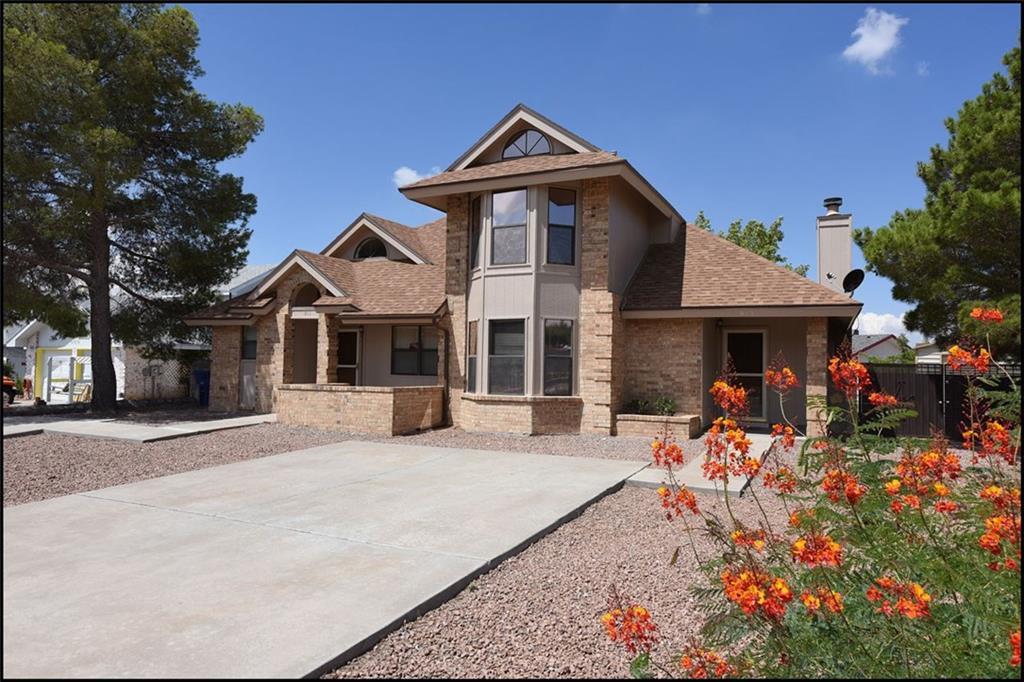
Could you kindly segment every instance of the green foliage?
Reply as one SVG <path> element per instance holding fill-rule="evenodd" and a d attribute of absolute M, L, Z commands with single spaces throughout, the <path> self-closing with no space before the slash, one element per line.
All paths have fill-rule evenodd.
<path fill-rule="evenodd" d="M 734 220 L 730 225 L 727 231 L 719 233 L 723 238 L 773 262 L 793 271 L 802 276 L 806 275 L 810 265 L 802 265 L 794 266 L 788 262 L 787 258 L 780 253 L 780 246 L 784 236 L 781 226 L 783 221 L 783 217 L 778 217 L 771 224 L 766 226 L 762 221 L 751 220 L 743 224 L 741 220 Z M 695 225 L 709 231 L 714 231 L 710 222 L 700 210 L 695 220 Z"/>
<path fill-rule="evenodd" d="M 982 88 L 982 94 L 962 106 L 956 117 L 945 120 L 949 138 L 946 146 L 933 146 L 930 161 L 919 163 L 917 172 L 925 185 L 924 208 L 899 211 L 882 228 L 855 230 L 854 238 L 863 251 L 869 270 L 893 281 L 893 298 L 915 304 L 904 318 L 909 329 L 918 330 L 944 344 L 953 343 L 963 331 L 962 304 L 984 302 L 989 306 L 1021 291 L 1021 61 L 1019 44 L 1002 58 L 1008 73 L 997 73 Z M 1016 353 L 1020 353 L 1019 327 L 1017 323 Z"/>
<path fill-rule="evenodd" d="M 650 657 L 650 653 L 641 653 L 632 660 L 630 664 L 630 676 L 636 679 L 645 679 L 652 678 L 653 674 L 651 670 Z"/>
<path fill-rule="evenodd" d="M 989 345 L 994 356 L 1016 362 L 1020 362 L 1021 338 L 1021 297 L 1019 293 L 1007 296 L 995 301 L 972 300 L 961 303 L 956 314 L 961 336 Z M 997 325 L 988 324 L 971 318 L 970 313 L 976 307 L 986 308 L 995 306 L 1004 314 L 1004 323 Z"/>
<path fill-rule="evenodd" d="M 127 344 L 156 348 L 190 335 L 180 317 L 214 301 L 214 289 L 245 263 L 250 232 L 245 223 L 256 210 L 256 198 L 242 189 L 242 178 L 218 170 L 221 163 L 242 153 L 263 126 L 262 119 L 248 106 L 213 102 L 194 89 L 194 81 L 203 74 L 195 55 L 199 37 L 192 15 L 181 7 L 138 4 L 6 4 L 4 9 L 3 204 L 3 324 L 39 317 L 65 336 L 81 336 L 88 325 L 93 335 L 95 394 L 113 398 L 112 370 L 106 387 L 110 334 Z"/>
<path fill-rule="evenodd" d="M 669 397 L 662 396 L 655 399 L 653 406 L 655 414 L 670 416 L 676 414 L 676 401 Z"/>
<path fill-rule="evenodd" d="M 643 415 L 652 413 L 652 406 L 650 401 L 642 399 L 635 399 L 626 404 L 626 412 L 630 414 L 638 414 Z"/>

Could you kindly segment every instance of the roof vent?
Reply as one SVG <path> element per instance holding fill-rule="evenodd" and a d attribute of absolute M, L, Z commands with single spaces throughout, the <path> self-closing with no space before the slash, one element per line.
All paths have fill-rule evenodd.
<path fill-rule="evenodd" d="M 824 199 L 824 206 L 826 210 L 826 215 L 830 215 L 838 213 L 843 201 L 841 197 L 828 197 Z"/>

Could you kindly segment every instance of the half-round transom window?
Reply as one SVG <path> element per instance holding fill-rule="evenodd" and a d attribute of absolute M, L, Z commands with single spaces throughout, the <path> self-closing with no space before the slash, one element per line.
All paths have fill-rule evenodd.
<path fill-rule="evenodd" d="M 509 159 L 527 156 L 549 154 L 551 153 L 551 147 L 547 138 L 538 131 L 530 129 L 523 132 L 514 138 L 505 148 L 502 154 L 502 159 Z"/>
<path fill-rule="evenodd" d="M 372 237 L 364 240 L 357 246 L 355 253 L 355 257 L 361 259 L 387 256 L 387 251 L 383 242 L 379 238 Z"/>

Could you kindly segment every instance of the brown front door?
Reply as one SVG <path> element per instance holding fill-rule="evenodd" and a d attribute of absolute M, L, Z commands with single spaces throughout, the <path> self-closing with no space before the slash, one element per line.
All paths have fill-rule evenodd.
<path fill-rule="evenodd" d="M 336 382 L 359 386 L 359 350 L 360 334 L 358 330 L 347 330 L 338 332 L 338 356 L 336 368 L 337 375 Z"/>

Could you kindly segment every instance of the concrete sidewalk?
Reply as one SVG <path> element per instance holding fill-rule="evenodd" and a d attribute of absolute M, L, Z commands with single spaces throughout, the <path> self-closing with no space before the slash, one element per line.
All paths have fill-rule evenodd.
<path fill-rule="evenodd" d="M 159 426 L 120 421 L 116 419 L 71 419 L 35 420 L 25 423 L 3 424 L 2 432 L 3 438 L 38 434 L 46 432 L 67 434 L 93 438 L 105 438 L 145 443 L 165 440 L 203 433 L 277 421 L 277 414 L 259 414 L 247 416 L 215 420 L 182 422 Z"/>
<path fill-rule="evenodd" d="M 7 508 L 4 514 L 4 677 L 294 677 L 320 673 L 361 653 L 401 623 L 449 599 L 477 576 L 575 515 L 599 497 L 621 486 L 644 463 L 364 442 L 346 442 Z"/>

